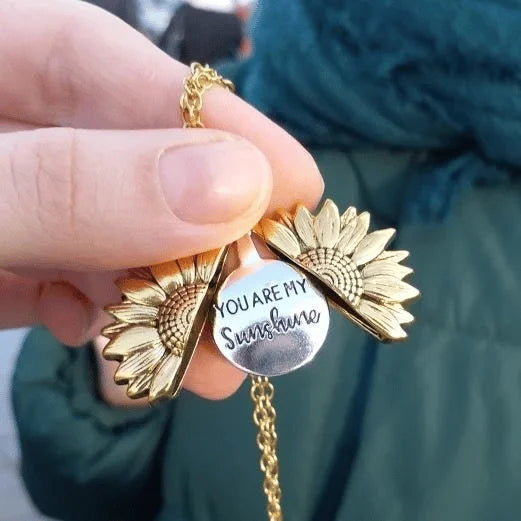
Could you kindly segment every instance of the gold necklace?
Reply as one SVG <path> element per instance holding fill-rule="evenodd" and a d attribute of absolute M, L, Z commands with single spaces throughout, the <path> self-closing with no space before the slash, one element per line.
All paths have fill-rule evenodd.
<path fill-rule="evenodd" d="M 419 296 L 418 290 L 402 280 L 413 271 L 400 263 L 409 255 L 407 251 L 389 251 L 385 248 L 396 232 L 392 229 L 369 232 L 369 214 L 350 207 L 342 214 L 331 200 L 326 200 L 316 216 L 299 204 L 293 212 L 279 211 L 274 219 L 264 218 L 252 231 L 274 251 L 280 260 L 265 260 L 259 256 L 249 234 L 236 242 L 240 261 L 240 266 L 223 280 L 223 270 L 229 246 L 146 268 L 129 270 L 129 277 L 116 282 L 123 294 L 122 301 L 105 308 L 116 320 L 101 332 L 110 340 L 104 350 L 105 358 L 121 362 L 115 374 L 115 383 L 126 385 L 129 398 L 148 397 L 150 404 L 177 396 L 208 316 L 217 348 L 230 362 L 250 375 L 254 422 L 258 428 L 257 440 L 269 521 L 283 520 L 277 451 L 276 414 L 273 404 L 274 388 L 269 378 L 292 371 L 310 362 L 324 344 L 329 324 L 328 304 L 381 341 L 403 340 L 408 336 L 402 326 L 412 323 L 414 317 L 403 307 L 406 302 Z M 185 82 L 180 104 L 185 127 L 202 128 L 201 114 L 204 92 L 216 84 L 233 92 L 233 84 L 209 67 L 194 63 Z"/>

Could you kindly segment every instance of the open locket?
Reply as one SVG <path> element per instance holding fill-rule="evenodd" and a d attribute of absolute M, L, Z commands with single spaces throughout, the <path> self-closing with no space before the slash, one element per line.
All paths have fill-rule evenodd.
<path fill-rule="evenodd" d="M 250 374 L 269 377 L 285 374 L 297 369 L 310 362 L 324 344 L 329 326 L 329 311 L 326 299 L 302 271 L 283 261 L 261 258 L 249 234 L 236 242 L 240 265 L 226 278 L 217 291 L 212 308 L 211 320 L 214 340 L 220 351 L 233 365 Z"/>
<path fill-rule="evenodd" d="M 221 354 L 236 367 L 252 376 L 250 394 L 254 404 L 253 420 L 258 428 L 257 441 L 270 521 L 280 521 L 282 517 L 277 451 L 276 414 L 273 402 L 274 388 L 269 378 L 291 372 L 312 361 L 325 342 L 329 325 L 329 305 L 340 311 L 343 315 L 381 341 L 398 341 L 408 337 L 404 327 L 415 319 L 404 307 L 409 301 L 419 296 L 418 290 L 403 280 L 412 273 L 412 269 L 402 264 L 409 254 L 406 250 L 386 250 L 396 230 L 390 228 L 369 232 L 370 215 L 350 207 L 341 214 L 333 201 L 327 200 L 315 216 L 300 204 L 292 213 L 281 211 L 273 219 L 264 218 L 253 231 L 281 260 L 261 258 L 249 233 L 236 242 L 240 265 L 224 279 L 223 270 L 229 246 L 149 267 L 130 270 L 129 277 L 116 282 L 124 295 L 121 301 L 105 308 L 116 320 L 103 329 L 103 334 L 111 340 L 104 349 L 104 357 L 121 362 L 115 374 L 116 383 L 127 384 L 127 394 L 133 398 L 147 396 L 150 403 L 177 396 L 208 316 L 215 342 Z"/>
<path fill-rule="evenodd" d="M 324 344 L 329 325 L 328 302 L 350 320 L 381 341 L 404 340 L 407 336 L 404 326 L 411 324 L 415 317 L 404 308 L 407 302 L 419 296 L 418 290 L 403 280 L 413 271 L 401 263 L 409 254 L 404 250 L 385 250 L 396 230 L 390 228 L 369 233 L 370 215 L 351 206 L 341 214 L 333 201 L 327 200 L 315 216 L 299 204 L 293 213 L 281 210 L 274 219 L 264 218 L 253 230 L 276 254 L 288 262 L 261 258 L 248 234 L 237 242 L 240 265 L 221 284 L 221 276 L 229 246 L 149 267 L 130 270 L 128 278 L 116 281 L 123 294 L 121 301 L 105 308 L 115 320 L 103 329 L 103 335 L 110 340 L 104 350 L 104 357 L 120 362 L 114 378 L 117 384 L 126 384 L 128 396 L 134 398 L 147 396 L 150 403 L 177 396 L 209 313 L 214 339 L 220 351 L 232 364 L 251 375 L 250 395 L 254 403 L 253 420 L 259 429 L 256 439 L 260 454 L 260 468 L 264 475 L 263 488 L 267 501 L 267 513 L 270 521 L 282 521 L 281 494 L 277 453 L 276 414 L 273 403 L 274 389 L 268 377 L 285 374 L 310 362 Z M 205 127 L 201 120 L 202 95 L 214 85 L 233 91 L 233 84 L 208 66 L 192 63 L 180 103 L 185 128 Z"/>

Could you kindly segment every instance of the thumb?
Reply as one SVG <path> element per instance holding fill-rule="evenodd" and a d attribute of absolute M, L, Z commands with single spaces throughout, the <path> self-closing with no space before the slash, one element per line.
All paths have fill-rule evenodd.
<path fill-rule="evenodd" d="M 54 128 L 2 134 L 0 145 L 0 266 L 30 266 L 81 269 L 113 269 L 157 263 L 172 258 L 178 258 L 214 248 L 233 241 L 253 227 L 267 208 L 271 194 L 272 180 L 270 167 L 263 154 L 247 141 L 223 132 L 200 129 L 126 131 L 101 131 Z"/>

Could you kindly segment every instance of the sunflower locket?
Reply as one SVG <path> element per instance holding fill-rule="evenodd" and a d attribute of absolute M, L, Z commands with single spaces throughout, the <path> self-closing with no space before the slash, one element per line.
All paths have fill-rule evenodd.
<path fill-rule="evenodd" d="M 257 445 L 261 453 L 260 466 L 263 473 L 269 521 L 282 521 L 281 496 L 277 453 L 276 414 L 273 404 L 274 388 L 269 378 L 291 372 L 312 361 L 326 340 L 329 324 L 329 304 L 379 340 L 388 341 L 404 340 L 407 336 L 403 326 L 412 323 L 413 317 L 405 308 L 406 302 L 420 295 L 418 290 L 403 280 L 413 271 L 400 263 L 409 255 L 407 251 L 389 251 L 385 249 L 395 233 L 392 228 L 369 233 L 369 214 L 350 207 L 342 215 L 332 200 L 327 200 L 315 216 L 300 204 L 292 214 L 282 210 L 275 219 L 264 218 L 253 231 L 283 260 L 264 259 L 260 257 L 249 233 L 236 243 L 240 264 L 223 282 L 222 275 L 228 247 L 179 260 L 131 271 L 131 277 L 117 282 L 123 294 L 123 302 L 106 307 L 116 320 L 102 331 L 110 340 L 104 351 L 105 358 L 121 361 L 115 376 L 116 383 L 126 384 L 129 397 L 147 396 L 151 403 L 163 398 L 173 398 L 178 393 L 205 323 L 209 316 L 214 340 L 221 354 L 234 365 L 251 376 L 251 395 L 254 405 L 253 419 L 258 428 Z"/>
<path fill-rule="evenodd" d="M 121 362 L 114 377 L 116 384 L 127 384 L 127 395 L 131 398 L 148 397 L 150 403 L 169 398 L 174 398 L 178 393 L 203 329 L 225 261 L 228 249 L 224 247 L 194 256 L 131 271 L 131 277 L 119 280 L 117 284 L 123 295 L 123 302 L 105 307 L 106 311 L 115 318 L 115 322 L 104 328 L 102 334 L 110 339 L 103 352 L 105 358 Z"/>
<path fill-rule="evenodd" d="M 403 308 L 405 303 L 419 296 L 419 290 L 402 280 L 414 271 L 400 263 L 410 255 L 407 251 L 387 251 L 386 247 L 396 234 L 393 228 L 378 230 L 368 233 L 371 215 L 367 212 L 358 213 L 354 207 L 350 207 L 341 215 L 333 200 L 327 199 L 317 215 L 313 215 L 302 205 L 297 205 L 295 212 L 280 211 L 276 219 L 264 218 L 254 230 L 279 255 L 311 276 L 323 291 L 331 305 L 346 317 L 381 341 L 394 341 L 403 340 L 408 337 L 402 326 L 412 323 L 415 318 Z"/>
<path fill-rule="evenodd" d="M 218 290 L 212 309 L 213 336 L 219 350 L 233 365 L 250 374 L 269 377 L 288 373 L 310 362 L 324 343 L 329 325 L 329 311 L 327 301 L 303 272 L 282 261 L 262 259 L 258 254 L 249 233 L 236 243 L 241 265 L 230 274 Z"/>
<path fill-rule="evenodd" d="M 209 315 L 216 345 L 226 360 L 252 376 L 250 395 L 254 404 L 253 420 L 258 428 L 257 440 L 269 521 L 281 521 L 283 517 L 277 453 L 276 414 L 273 404 L 274 388 L 269 377 L 288 373 L 310 362 L 324 344 L 329 326 L 328 304 L 380 341 L 404 340 L 407 336 L 404 326 L 413 322 L 413 317 L 405 308 L 406 303 L 419 295 L 418 290 L 403 280 L 413 271 L 400 263 L 408 256 L 408 251 L 387 251 L 386 247 L 395 234 L 394 228 L 369 232 L 370 214 L 349 207 L 342 215 L 332 200 L 327 200 L 315 217 L 302 204 L 292 213 L 282 211 L 273 219 L 265 218 L 253 230 L 281 260 L 261 259 L 249 234 L 236 242 L 241 265 L 221 282 L 228 247 L 150 267 L 131 270 L 131 277 L 117 282 L 123 294 L 122 301 L 106 308 L 116 320 L 102 331 L 110 340 L 104 351 L 105 358 L 121 362 L 115 374 L 115 383 L 127 385 L 127 393 L 132 399 L 147 395 L 150 403 L 177 396 L 206 320 Z M 194 63 L 185 82 L 180 104 L 185 127 L 203 127 L 201 119 L 202 95 L 214 85 L 233 91 L 233 85 L 209 67 Z"/>

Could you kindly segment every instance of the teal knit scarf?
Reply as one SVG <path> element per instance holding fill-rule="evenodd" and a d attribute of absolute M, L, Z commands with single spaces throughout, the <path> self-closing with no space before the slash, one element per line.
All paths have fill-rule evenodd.
<path fill-rule="evenodd" d="M 442 219 L 447 213 L 455 196 L 471 186 L 478 184 L 519 182 L 521 163 L 521 2 L 516 0 L 347 0 L 263 0 L 253 20 L 254 55 L 238 70 L 237 82 L 242 96 L 278 122 L 307 146 L 347 149 L 369 147 L 415 150 L 425 152 L 428 159 L 417 171 L 407 211 L 408 218 L 422 220 Z"/>

